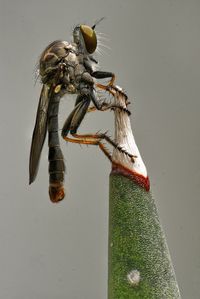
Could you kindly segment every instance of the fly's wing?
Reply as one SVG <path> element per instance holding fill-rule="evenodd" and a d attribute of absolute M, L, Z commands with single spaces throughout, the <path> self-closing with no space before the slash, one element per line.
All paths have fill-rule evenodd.
<path fill-rule="evenodd" d="M 30 153 L 29 168 L 29 184 L 30 184 L 35 180 L 38 170 L 40 157 L 43 146 L 45 140 L 47 129 L 48 108 L 50 99 L 49 94 L 49 88 L 48 86 L 44 84 L 42 88 L 38 107 L 37 112 L 36 121 L 33 133 Z"/>

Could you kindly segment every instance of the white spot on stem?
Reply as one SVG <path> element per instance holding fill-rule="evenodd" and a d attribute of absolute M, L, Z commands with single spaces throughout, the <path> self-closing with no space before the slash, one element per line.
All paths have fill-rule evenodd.
<path fill-rule="evenodd" d="M 141 278 L 140 277 L 140 272 L 137 270 L 133 270 L 127 274 L 127 278 L 129 283 L 133 286 L 137 286 L 139 283 Z"/>

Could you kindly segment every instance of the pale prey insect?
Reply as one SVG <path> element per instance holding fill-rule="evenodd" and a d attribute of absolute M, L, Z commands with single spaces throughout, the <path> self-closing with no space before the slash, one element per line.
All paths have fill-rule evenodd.
<path fill-rule="evenodd" d="M 93 134 L 81 135 L 77 134 L 77 130 L 81 123 L 85 115 L 88 111 L 99 110 L 104 111 L 108 109 L 125 108 L 106 104 L 99 100 L 95 87 L 110 91 L 110 87 L 115 88 L 113 84 L 116 76 L 111 72 L 99 71 L 95 71 L 95 66 L 97 62 L 92 55 L 95 51 L 97 47 L 97 36 L 94 29 L 97 23 L 91 27 L 84 24 L 76 26 L 73 31 L 73 42 L 70 43 L 66 41 L 58 40 L 51 43 L 42 53 L 39 62 L 39 75 L 43 85 L 42 87 L 32 139 L 29 164 L 29 181 L 30 185 L 35 179 L 38 171 L 40 157 L 47 131 L 48 131 L 48 136 L 49 154 L 48 158 L 49 162 L 49 194 L 51 201 L 57 202 L 63 199 L 65 195 L 63 185 L 65 168 L 62 151 L 61 151 L 58 132 L 58 112 L 60 99 L 65 94 L 76 94 L 77 96 L 74 109 L 69 115 L 62 129 L 62 136 L 66 141 L 84 144 L 91 144 L 98 145 L 111 161 L 111 157 L 101 141 L 105 140 L 118 149 L 117 144 L 109 137 L 105 134 Z M 97 83 L 94 79 L 103 79 L 110 78 L 108 85 L 102 85 Z M 123 152 L 132 158 L 133 156 L 119 148 Z M 73 138 L 68 137 L 68 133 L 72 134 Z M 91 102 L 95 107 L 89 107 Z"/>

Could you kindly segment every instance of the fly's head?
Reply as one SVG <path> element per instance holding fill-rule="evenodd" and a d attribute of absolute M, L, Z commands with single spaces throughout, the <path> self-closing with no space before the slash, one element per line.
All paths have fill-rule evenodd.
<path fill-rule="evenodd" d="M 100 20 L 95 23 L 92 27 L 89 26 L 84 24 L 78 25 L 74 28 L 73 33 L 74 42 L 76 43 L 81 52 L 85 54 L 85 55 L 89 55 L 94 53 L 97 47 L 97 36 L 95 30 L 94 30 L 96 26 L 103 18 L 100 19 Z"/>
<path fill-rule="evenodd" d="M 82 52 L 86 55 L 89 55 L 94 53 L 96 49 L 97 45 L 97 39 L 96 34 L 93 28 L 87 25 L 77 25 L 74 30 L 73 33 L 74 42 L 76 43 L 81 52 Z"/>

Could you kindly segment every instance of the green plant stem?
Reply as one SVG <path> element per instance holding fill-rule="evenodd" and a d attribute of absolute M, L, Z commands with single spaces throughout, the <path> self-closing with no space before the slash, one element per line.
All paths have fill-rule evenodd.
<path fill-rule="evenodd" d="M 110 179 L 109 225 L 109 255 L 108 292 L 108 299 L 176 299 L 181 298 L 175 276 L 164 234 L 159 220 L 157 210 L 153 199 L 150 193 L 130 179 L 120 174 L 111 174 Z"/>

